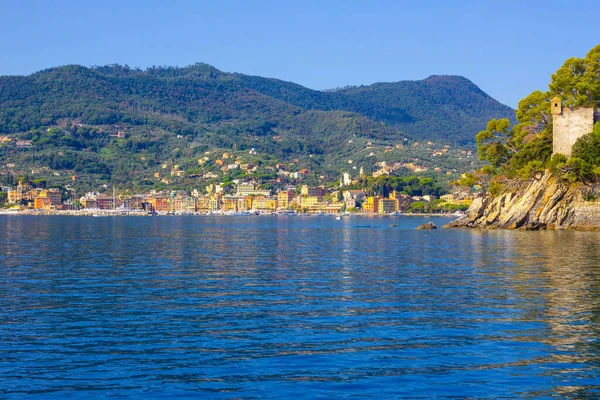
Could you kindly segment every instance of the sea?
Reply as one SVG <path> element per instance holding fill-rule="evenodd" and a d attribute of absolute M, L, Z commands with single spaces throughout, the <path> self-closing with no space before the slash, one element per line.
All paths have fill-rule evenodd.
<path fill-rule="evenodd" d="M 123 398 L 292 399 L 379 398 L 600 398 L 600 233 L 564 231 L 452 230 L 416 230 L 417 225 L 432 221 L 440 228 L 449 218 L 349 216 L 337 221 L 333 216 L 214 216 L 116 217 L 0 216 L 0 398 L 85 399 Z"/>

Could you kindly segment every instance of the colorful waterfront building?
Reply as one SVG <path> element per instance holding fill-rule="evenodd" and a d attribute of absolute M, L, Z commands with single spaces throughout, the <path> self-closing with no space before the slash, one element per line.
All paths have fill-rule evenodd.
<path fill-rule="evenodd" d="M 62 204 L 62 195 L 59 189 L 55 188 L 51 188 L 46 190 L 44 189 L 40 190 L 34 198 L 34 209 L 53 209 Z"/>
<path fill-rule="evenodd" d="M 370 196 L 363 202 L 362 206 L 362 210 L 363 212 L 372 213 L 378 213 L 378 209 L 379 204 L 378 199 L 379 201 L 379 197 L 376 197 Z"/>
<path fill-rule="evenodd" d="M 323 198 L 319 196 L 301 196 L 300 199 L 300 207 L 308 209 L 315 208 L 315 206 L 321 202 L 322 202 Z"/>
<path fill-rule="evenodd" d="M 378 206 L 377 206 L 379 215 L 380 214 L 389 214 L 397 211 L 397 209 L 398 203 L 396 199 L 386 198 L 380 198 L 378 201 Z"/>
<path fill-rule="evenodd" d="M 279 191 L 277 198 L 278 209 L 282 210 L 286 210 L 289 209 L 293 201 L 294 195 L 294 191 L 290 190 Z"/>

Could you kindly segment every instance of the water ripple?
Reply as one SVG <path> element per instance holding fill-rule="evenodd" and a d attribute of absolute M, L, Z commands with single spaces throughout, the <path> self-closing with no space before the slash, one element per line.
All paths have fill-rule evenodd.
<path fill-rule="evenodd" d="M 400 227 L 392 227 L 389 218 L 273 217 L 72 218 L 0 216 L 2 243 L 0 255 L 0 397 L 80 398 L 121 396 L 139 398 L 185 397 L 236 398 L 323 398 L 356 397 L 403 398 L 600 397 L 600 236 L 582 232 L 418 231 L 413 229 L 425 220 L 407 217 L 395 220 Z"/>

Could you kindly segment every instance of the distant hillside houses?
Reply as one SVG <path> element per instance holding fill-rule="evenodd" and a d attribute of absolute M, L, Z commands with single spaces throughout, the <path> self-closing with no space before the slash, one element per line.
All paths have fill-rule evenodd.
<path fill-rule="evenodd" d="M 339 191 L 325 186 L 293 185 L 285 186 L 276 193 L 253 182 L 236 180 L 235 182 L 208 184 L 203 191 L 195 189 L 188 193 L 182 190 L 156 191 L 132 195 L 104 192 L 89 192 L 77 199 L 70 198 L 68 202 L 63 202 L 63 192 L 56 188 L 33 188 L 29 185 L 21 182 L 16 188 L 6 187 L 7 203 L 24 208 L 47 210 L 58 210 L 80 208 L 92 210 L 138 210 L 161 213 L 234 213 L 247 212 L 268 213 L 290 211 L 309 213 L 336 213 L 351 211 L 374 214 L 389 214 L 410 211 L 413 204 L 432 203 L 431 210 L 437 204 L 469 205 L 472 200 L 472 196 L 456 194 L 443 195 L 439 201 L 434 195 L 413 196 L 403 193 L 392 192 L 389 197 L 367 195 L 363 190 L 356 189 Z"/>

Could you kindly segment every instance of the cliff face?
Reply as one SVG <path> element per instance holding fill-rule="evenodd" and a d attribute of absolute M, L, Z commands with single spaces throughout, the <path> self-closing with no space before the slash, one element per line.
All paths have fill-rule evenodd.
<path fill-rule="evenodd" d="M 545 173 L 539 180 L 530 182 L 522 187 L 498 196 L 489 196 L 475 199 L 464 216 L 446 225 L 446 229 L 464 227 L 473 228 L 478 227 L 491 229 L 495 228 L 516 229 L 565 229 L 600 230 L 600 202 L 584 201 L 585 196 L 591 193 L 596 193 L 600 188 L 592 188 L 578 184 L 569 185 L 557 183 L 555 178 L 549 173 Z"/>

